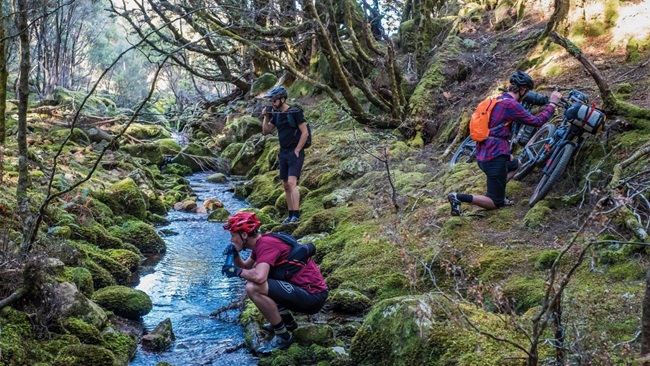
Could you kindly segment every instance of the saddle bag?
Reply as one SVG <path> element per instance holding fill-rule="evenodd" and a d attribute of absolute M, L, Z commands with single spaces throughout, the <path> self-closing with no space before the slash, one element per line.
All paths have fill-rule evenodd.
<path fill-rule="evenodd" d="M 599 109 L 595 107 L 595 104 L 589 105 L 579 102 L 574 102 L 570 108 L 565 111 L 565 115 L 572 125 L 576 126 L 592 134 L 596 134 L 602 131 L 606 118 L 605 113 Z"/>

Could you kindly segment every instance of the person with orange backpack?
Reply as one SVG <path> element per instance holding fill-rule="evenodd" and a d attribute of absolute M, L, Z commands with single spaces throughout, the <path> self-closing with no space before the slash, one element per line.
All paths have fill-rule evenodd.
<path fill-rule="evenodd" d="M 511 134 L 510 126 L 513 121 L 523 124 L 539 127 L 549 120 L 562 97 L 561 93 L 557 91 L 552 92 L 549 98 L 549 104 L 536 116 L 528 112 L 520 103 L 528 91 L 534 88 L 533 79 L 526 73 L 522 71 L 515 71 L 510 78 L 510 84 L 506 92 L 496 98 L 489 98 L 480 103 L 470 122 L 470 135 L 476 142 L 476 158 L 479 168 L 487 175 L 487 193 L 483 195 L 473 195 L 453 192 L 448 194 L 447 198 L 451 206 L 451 216 L 461 216 L 461 203 L 470 203 L 490 211 L 513 203 L 505 197 L 506 184 L 514 175 L 519 166 L 519 161 L 511 156 L 509 139 Z"/>

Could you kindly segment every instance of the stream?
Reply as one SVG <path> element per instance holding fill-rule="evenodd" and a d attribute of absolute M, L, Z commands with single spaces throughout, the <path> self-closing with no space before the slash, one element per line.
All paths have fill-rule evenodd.
<path fill-rule="evenodd" d="M 239 310 L 230 310 L 218 317 L 209 317 L 210 313 L 239 299 L 243 291 L 243 282 L 238 279 L 228 279 L 220 273 L 224 258 L 222 253 L 231 236 L 222 228 L 222 224 L 207 221 L 208 214 L 186 213 L 171 210 L 166 217 L 172 223 L 161 228 L 178 234 L 162 235 L 167 245 L 167 252 L 159 258 L 149 260 L 154 262 L 143 264 L 153 266 L 153 270 L 142 276 L 136 288 L 145 292 L 152 298 L 153 310 L 142 319 L 145 326 L 151 332 L 163 319 L 170 318 L 176 340 L 169 350 L 159 353 L 146 352 L 139 346 L 135 358 L 130 362 L 129 366 L 153 366 L 163 361 L 176 366 L 205 365 L 257 365 L 257 359 L 241 346 L 245 336 L 243 329 L 237 321 Z M 205 199 L 215 198 L 222 202 L 231 214 L 247 206 L 246 202 L 233 198 L 227 184 L 210 183 L 205 180 L 212 173 L 197 173 L 187 178 L 198 197 L 197 203 L 201 208 Z"/>

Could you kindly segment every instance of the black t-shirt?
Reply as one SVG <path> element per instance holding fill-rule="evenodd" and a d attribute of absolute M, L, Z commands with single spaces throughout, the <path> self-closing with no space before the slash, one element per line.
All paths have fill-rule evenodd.
<path fill-rule="evenodd" d="M 305 122 L 303 111 L 299 108 L 295 107 L 291 107 L 283 112 L 273 111 L 273 118 L 271 118 L 270 122 L 275 125 L 278 131 L 278 137 L 281 149 L 287 150 L 290 149 L 294 149 L 298 144 L 301 134 L 298 125 Z M 293 127 L 289 121 L 289 114 L 292 115 L 294 125 Z"/>

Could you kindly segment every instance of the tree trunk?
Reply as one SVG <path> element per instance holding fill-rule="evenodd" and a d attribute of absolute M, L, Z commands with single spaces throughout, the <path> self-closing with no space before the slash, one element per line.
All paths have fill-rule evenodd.
<path fill-rule="evenodd" d="M 6 119 L 5 114 L 6 110 L 7 88 L 7 81 L 8 77 L 7 66 L 7 50 L 5 36 L 4 22 L 0 22 L 0 145 L 4 145 L 6 137 Z M 3 2 L 0 0 L 0 14 L 3 14 Z M 1 181 L 1 175 L 0 177 L 0 183 Z"/>
<path fill-rule="evenodd" d="M 21 252 L 25 254 L 29 252 L 31 245 L 31 241 L 27 239 L 29 235 L 32 217 L 29 207 L 29 198 L 27 194 L 27 190 L 29 186 L 28 163 L 28 149 L 26 140 L 27 130 L 27 115 L 29 92 L 29 87 L 28 83 L 30 66 L 30 45 L 27 14 L 28 8 L 27 0 L 17 0 L 16 18 L 15 22 L 19 35 L 20 57 L 20 72 L 18 86 L 18 151 L 19 155 L 18 168 L 18 181 L 16 193 L 19 213 L 23 221 L 23 226 L 24 240 L 21 246 Z"/>
<path fill-rule="evenodd" d="M 105 131 L 99 128 L 94 127 L 89 129 L 86 132 L 91 142 L 100 142 L 105 140 L 106 141 L 110 143 L 114 140 L 113 136 L 108 133 Z"/>
<path fill-rule="evenodd" d="M 642 310 L 641 325 L 641 354 L 644 355 L 650 354 L 650 267 L 646 274 L 646 279 L 645 294 L 643 300 Z"/>

